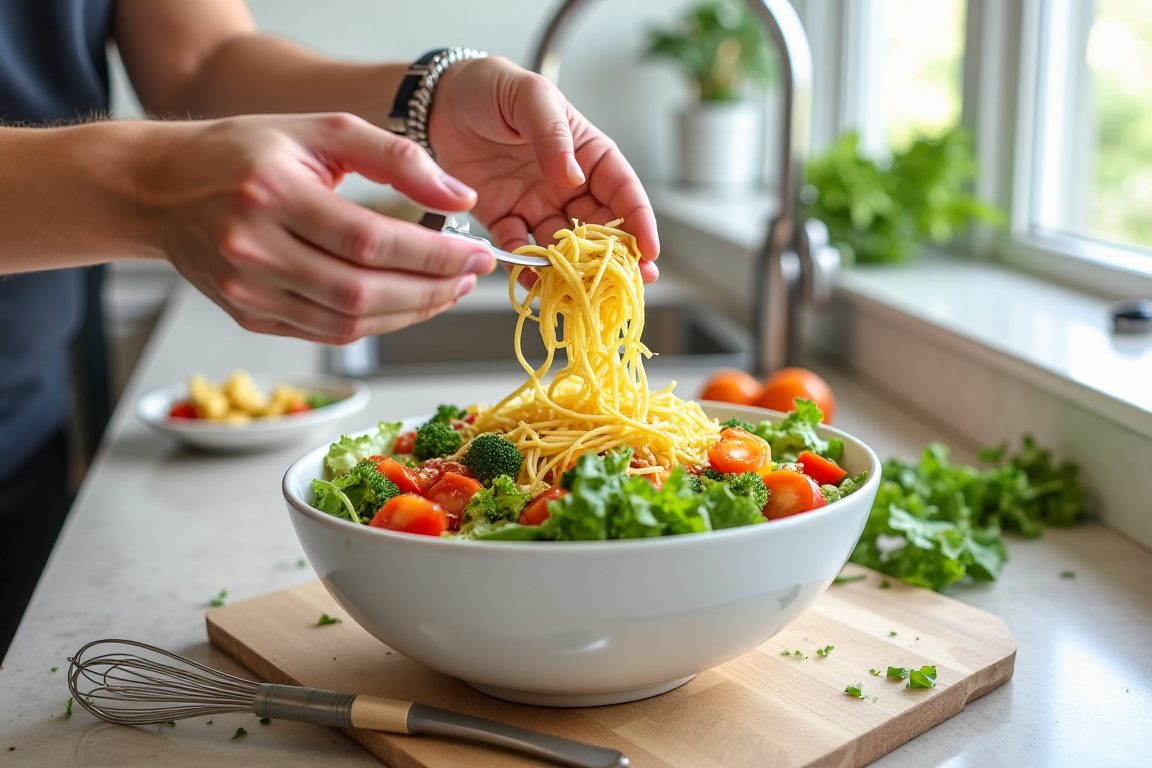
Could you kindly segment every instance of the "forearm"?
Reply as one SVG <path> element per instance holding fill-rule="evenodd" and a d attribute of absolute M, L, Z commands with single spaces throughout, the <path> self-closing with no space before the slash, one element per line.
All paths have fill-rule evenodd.
<path fill-rule="evenodd" d="M 179 109 L 197 117 L 213 117 L 253 113 L 350 112 L 383 127 L 407 64 L 354 64 L 330 60 L 285 40 L 261 35 L 243 35 L 224 43 L 199 68 L 184 89 Z"/>
<path fill-rule="evenodd" d="M 84 265 L 124 259 L 160 258 L 139 191 L 141 161 L 153 143 L 153 125 L 108 122 L 54 129 L 0 128 L 0 275 Z"/>

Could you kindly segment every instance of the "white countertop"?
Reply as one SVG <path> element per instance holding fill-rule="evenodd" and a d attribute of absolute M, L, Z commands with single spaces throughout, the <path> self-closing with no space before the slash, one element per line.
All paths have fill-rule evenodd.
<path fill-rule="evenodd" d="M 77 707 L 71 718 L 64 718 L 66 657 L 90 639 L 121 637 L 147 641 L 237 673 L 244 671 L 208 645 L 203 618 L 209 600 L 223 588 L 234 601 L 301 583 L 315 576 L 296 564 L 302 554 L 282 505 L 279 482 L 285 467 L 309 446 L 293 446 L 274 453 L 226 458 L 186 452 L 140 424 L 131 408 L 139 394 L 182 380 L 195 370 L 219 377 L 235 367 L 284 375 L 317 370 L 319 348 L 300 341 L 248 335 L 200 295 L 185 289 L 176 295 L 138 367 L 0 673 L 0 764 L 27 766 L 228 766 L 381 765 L 337 730 L 279 721 L 261 727 L 252 716 L 232 715 L 180 722 L 176 728 L 126 728 L 104 724 Z M 1097 524 L 1050 532 L 1041 541 L 1011 541 L 1011 559 L 998 583 L 952 590 L 953 596 L 1003 616 L 1019 642 L 1015 677 L 1007 685 L 970 704 L 966 710 L 879 760 L 876 766 L 1021 766 L 1148 765 L 1147 736 L 1152 730 L 1152 554 Z M 442 402 L 494 400 L 520 382 L 518 374 L 470 377 L 428 377 L 374 381 L 369 409 L 333 430 L 362 428 L 375 420 L 419 414 Z M 915 455 L 923 444 L 942 435 L 835 373 L 828 374 L 840 400 L 838 425 L 871 444 L 881 456 Z M 686 368 L 679 377 L 682 394 L 693 395 L 702 374 Z M 245 739 L 229 740 L 240 724 L 250 732 Z M 1064 570 L 1075 570 L 1076 579 L 1060 579 Z"/>

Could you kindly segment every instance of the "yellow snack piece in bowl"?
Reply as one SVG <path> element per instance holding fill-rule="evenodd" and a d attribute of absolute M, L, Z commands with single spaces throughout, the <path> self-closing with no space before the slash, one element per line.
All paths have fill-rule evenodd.
<path fill-rule="evenodd" d="M 232 373 L 223 386 L 224 393 L 230 401 L 232 409 L 241 411 L 250 416 L 263 416 L 269 405 L 268 397 L 259 391 L 248 373 L 242 370 L 237 370 Z"/>

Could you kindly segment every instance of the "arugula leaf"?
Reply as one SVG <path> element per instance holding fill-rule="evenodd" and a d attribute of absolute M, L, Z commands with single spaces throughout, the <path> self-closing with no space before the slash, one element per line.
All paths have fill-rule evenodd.
<path fill-rule="evenodd" d="M 817 655 L 823 657 L 827 657 L 834 648 L 831 644 L 825 647 L 816 651 Z"/>
<path fill-rule="evenodd" d="M 862 691 L 862 683 L 858 683 L 854 685 L 850 685 L 845 688 L 845 693 L 858 699 L 862 699 L 866 698 Z"/>
<path fill-rule="evenodd" d="M 359 462 L 373 455 L 387 456 L 391 453 L 403 423 L 398 422 L 380 422 L 376 433 L 354 438 L 344 434 L 337 443 L 332 443 L 324 461 L 326 468 L 336 477 L 346 474 Z"/>
<path fill-rule="evenodd" d="M 323 613 L 318 621 L 317 626 L 323 626 L 343 623 L 342 618 L 329 616 L 327 613 Z"/>
<path fill-rule="evenodd" d="M 840 439 L 823 440 L 816 434 L 816 428 L 823 420 L 823 413 L 813 401 L 800 398 L 796 398 L 796 410 L 790 412 L 776 427 L 769 421 L 763 422 L 752 432 L 770 444 L 773 459 L 778 462 L 796 462 L 801 451 L 808 450 L 838 463 L 841 458 L 845 447 Z"/>

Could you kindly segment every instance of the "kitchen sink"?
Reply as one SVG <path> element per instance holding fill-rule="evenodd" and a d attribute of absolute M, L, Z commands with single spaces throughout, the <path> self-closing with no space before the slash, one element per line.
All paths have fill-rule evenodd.
<path fill-rule="evenodd" d="M 332 374 L 357 377 L 381 377 L 521 370 L 512 345 L 517 316 L 506 303 L 501 307 L 475 309 L 459 307 L 423 323 L 388 334 L 364 339 L 351 345 L 327 349 L 326 368 Z M 652 369 L 675 366 L 746 368 L 752 344 L 748 331 L 726 315 L 707 306 L 650 306 L 646 307 L 646 324 L 643 339 L 655 356 L 645 364 Z M 528 321 L 523 333 L 523 351 L 529 362 L 538 365 L 544 361 L 545 351 L 535 322 Z M 564 363 L 559 359 L 552 367 L 557 371 Z"/>

